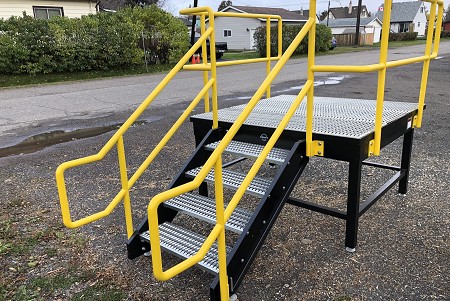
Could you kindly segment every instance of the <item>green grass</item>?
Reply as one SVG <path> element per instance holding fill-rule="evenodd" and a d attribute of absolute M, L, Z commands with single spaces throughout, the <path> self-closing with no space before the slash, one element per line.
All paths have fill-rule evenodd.
<path fill-rule="evenodd" d="M 0 78 L 0 87 L 7 87 L 35 85 L 72 81 L 94 79 L 114 77 L 142 74 L 162 72 L 169 70 L 173 67 L 173 63 L 166 65 L 155 65 L 149 66 L 148 73 L 145 66 L 138 66 L 127 68 L 122 68 L 111 70 L 92 71 L 65 73 L 49 74 L 27 75 L 23 74 L 19 75 L 2 75 Z M 370 46 L 362 46 L 360 47 L 346 46 L 337 47 L 333 50 L 317 54 L 319 55 L 329 55 L 352 52 L 357 52 L 378 49 L 380 45 L 378 43 Z M 258 58 L 258 53 L 254 51 L 237 52 L 229 51 L 224 54 L 223 59 L 226 60 L 238 60 Z M 420 45 L 425 44 L 426 40 L 424 39 L 419 39 L 412 41 L 395 41 L 389 43 L 389 47 L 394 48 L 415 45 Z M 441 41 L 450 41 L 450 38 L 442 38 Z M 306 55 L 301 55 L 293 57 L 306 57 Z"/>
<path fill-rule="evenodd" d="M 170 69 L 175 65 L 171 64 L 165 65 L 155 65 L 149 66 L 148 73 L 145 66 L 138 66 L 130 68 L 122 68 L 111 70 L 105 70 L 89 71 L 65 73 L 45 74 L 29 75 L 25 74 L 15 75 L 2 75 L 0 78 L 0 87 L 5 87 L 22 86 L 44 84 L 72 81 L 93 79 L 114 77 L 155 73 L 166 71 Z"/>
<path fill-rule="evenodd" d="M 115 288 L 108 287 L 104 285 L 96 285 L 88 287 L 82 291 L 74 295 L 71 301 L 119 301 L 125 299 L 125 293 Z"/>
<path fill-rule="evenodd" d="M 228 52 L 224 53 L 223 59 L 226 60 L 239 60 L 248 59 L 259 58 L 259 56 L 258 52 L 254 51 L 246 51 L 244 52 Z"/>

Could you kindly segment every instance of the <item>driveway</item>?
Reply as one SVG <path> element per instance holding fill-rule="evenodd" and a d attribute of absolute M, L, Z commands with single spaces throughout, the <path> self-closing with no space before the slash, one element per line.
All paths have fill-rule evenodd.
<path fill-rule="evenodd" d="M 0 148 L 17 144 L 26 138 L 51 131 L 64 130 L 73 130 L 79 128 L 93 127 L 122 122 L 146 97 L 159 82 L 164 78 L 165 74 L 157 74 L 65 83 L 32 87 L 0 89 Z M 240 65 L 219 69 L 218 81 L 219 95 L 224 99 L 241 94 L 250 95 L 256 90 L 265 77 L 265 64 Z M 175 78 L 157 98 L 151 108 L 164 106 L 191 101 L 202 87 L 203 80 L 200 72 L 190 72 L 180 72 Z M 348 53 L 336 55 L 318 56 L 315 63 L 324 65 L 337 64 L 350 64 L 360 65 L 376 63 L 380 52 L 375 51 Z M 279 84 L 298 81 L 297 86 L 303 83 L 306 76 L 306 58 L 290 60 L 274 83 Z M 389 50 L 389 59 L 393 60 L 422 55 L 424 46 L 418 45 Z M 450 53 L 450 41 L 446 41 L 441 44 L 440 55 L 446 55 Z M 322 79 L 329 74 L 317 74 L 318 79 Z"/>

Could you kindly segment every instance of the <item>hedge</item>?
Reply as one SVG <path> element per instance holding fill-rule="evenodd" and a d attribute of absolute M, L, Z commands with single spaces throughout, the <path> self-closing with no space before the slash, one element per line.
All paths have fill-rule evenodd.
<path fill-rule="evenodd" d="M 325 51 L 330 50 L 332 35 L 330 28 L 319 23 L 316 27 L 316 52 Z M 302 28 L 302 25 L 282 25 L 282 31 L 283 35 L 282 40 L 282 52 L 286 50 Z M 255 32 L 254 37 L 257 51 L 261 57 L 266 57 L 266 27 L 259 27 Z M 278 31 L 276 26 L 271 28 L 271 35 L 270 39 L 271 43 L 271 56 L 278 56 Z M 307 53 L 308 49 L 308 34 L 302 41 L 297 49 L 295 50 L 294 54 L 298 54 Z"/>
<path fill-rule="evenodd" d="M 407 41 L 416 40 L 418 33 L 416 32 L 404 32 L 402 33 L 389 33 L 389 41 Z"/>
<path fill-rule="evenodd" d="M 48 20 L 38 20 L 26 15 L 22 17 L 12 17 L 7 20 L 0 20 L 0 73 L 7 74 L 29 73 L 29 74 L 109 69 L 118 67 L 142 64 L 144 52 L 141 48 L 142 32 L 147 32 L 154 36 L 158 34 L 158 43 L 154 43 L 154 49 L 149 46 L 148 52 L 158 54 L 158 59 L 152 63 L 165 63 L 172 59 L 177 59 L 188 48 L 188 36 L 183 23 L 155 6 L 151 6 L 147 8 L 127 8 L 113 14 L 107 13 L 100 13 L 73 19 L 62 17 L 55 17 Z"/>
<path fill-rule="evenodd" d="M 450 31 L 442 31 L 441 34 L 441 38 L 443 38 L 450 37 Z"/>

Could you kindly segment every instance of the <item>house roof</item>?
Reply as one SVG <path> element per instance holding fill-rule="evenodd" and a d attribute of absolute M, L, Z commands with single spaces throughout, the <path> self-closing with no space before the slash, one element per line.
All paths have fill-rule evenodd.
<path fill-rule="evenodd" d="M 409 22 L 413 21 L 423 3 L 422 1 L 416 1 L 412 2 L 404 2 L 392 3 L 391 19 L 391 23 L 405 22 Z M 375 15 L 381 20 L 383 20 L 383 10 L 379 11 Z M 383 7 L 384 5 L 380 6 Z"/>
<path fill-rule="evenodd" d="M 293 12 L 299 14 L 306 17 L 309 17 L 309 10 L 301 9 L 303 10 L 294 10 L 290 12 Z"/>
<path fill-rule="evenodd" d="M 183 17 L 178 17 L 179 20 L 183 22 L 186 26 L 190 27 L 192 26 L 192 22 L 189 18 Z"/>
<path fill-rule="evenodd" d="M 342 19 L 329 19 L 328 22 L 328 27 L 356 27 L 356 23 L 357 19 L 355 18 L 346 18 Z M 381 23 L 383 23 L 376 17 L 371 17 L 367 18 L 360 18 L 360 26 L 365 26 L 372 22 L 372 21 L 377 20 Z M 320 24 L 322 24 L 326 25 L 327 24 L 327 20 L 326 19 L 320 22 Z"/>
<path fill-rule="evenodd" d="M 349 13 L 349 7 L 342 7 L 330 8 L 330 12 L 333 14 L 334 18 L 338 19 L 347 18 L 356 18 L 357 16 L 358 8 L 357 4 L 356 6 L 352 6 L 352 11 L 353 12 Z M 366 6 L 362 4 L 361 8 L 361 12 L 365 10 L 366 11 L 368 11 Z"/>
<path fill-rule="evenodd" d="M 224 9 L 221 11 L 225 11 L 229 9 L 233 9 L 237 11 L 239 11 L 243 13 L 254 14 L 264 14 L 279 15 L 284 21 L 288 20 L 293 21 L 305 21 L 309 18 L 282 8 L 255 7 L 249 6 L 229 6 Z"/>

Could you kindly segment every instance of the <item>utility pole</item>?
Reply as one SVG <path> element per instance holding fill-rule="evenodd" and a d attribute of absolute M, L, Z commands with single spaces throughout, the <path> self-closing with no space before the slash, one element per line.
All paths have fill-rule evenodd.
<path fill-rule="evenodd" d="M 329 24 L 329 20 L 330 6 L 330 1 L 328 1 L 328 5 L 327 16 L 327 24 L 326 22 L 327 28 Z"/>
<path fill-rule="evenodd" d="M 195 42 L 195 35 L 196 19 L 196 15 L 194 15 L 192 16 L 191 33 L 191 47 Z M 197 7 L 198 5 L 198 0 L 194 0 L 194 6 L 192 7 Z"/>
<path fill-rule="evenodd" d="M 362 3 L 362 0 L 359 0 L 358 3 L 357 14 L 356 27 L 355 42 L 355 46 L 359 46 L 360 27 L 360 19 Z"/>

